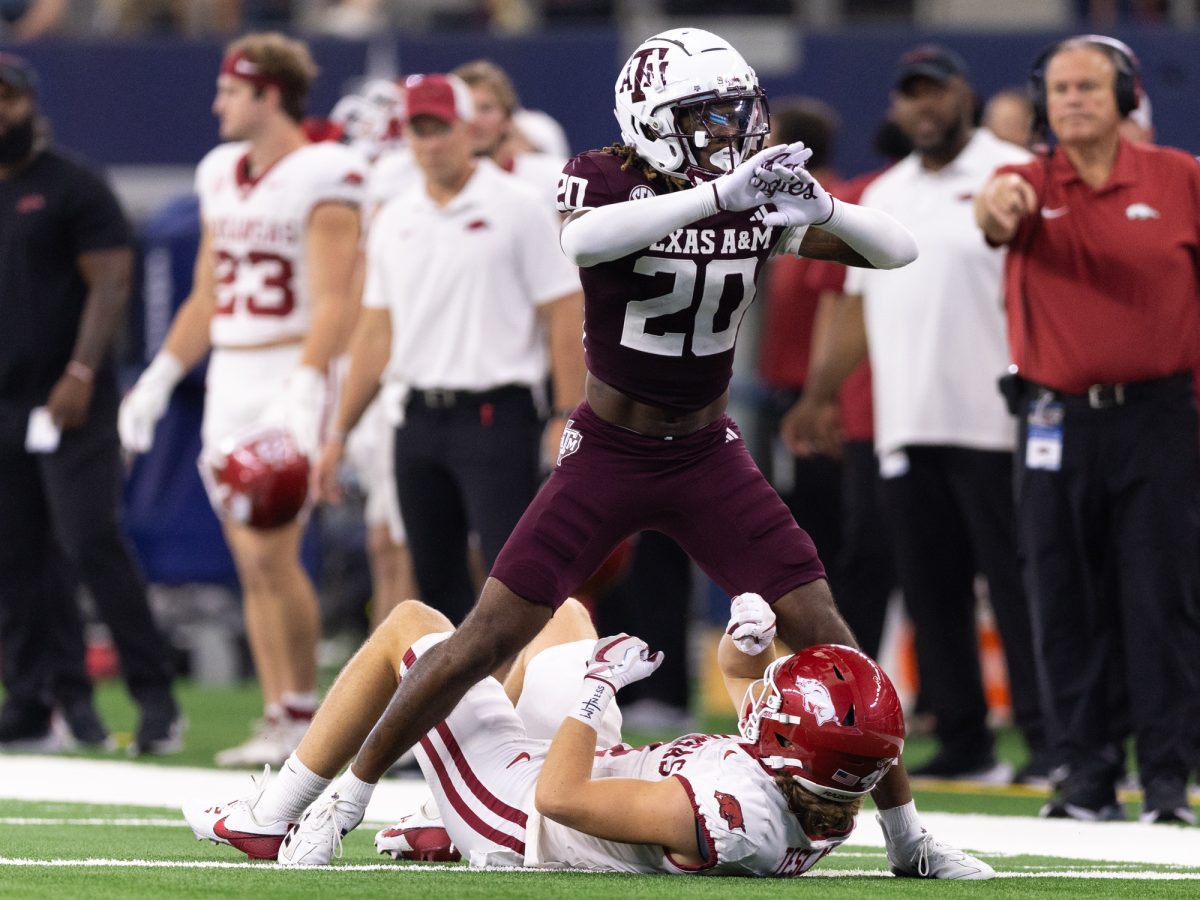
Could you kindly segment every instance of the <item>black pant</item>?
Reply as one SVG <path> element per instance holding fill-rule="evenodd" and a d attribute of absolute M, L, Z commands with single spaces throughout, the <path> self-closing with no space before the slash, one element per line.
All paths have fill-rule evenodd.
<path fill-rule="evenodd" d="M 833 561 L 830 579 L 839 610 L 854 633 L 863 651 L 874 658 L 878 657 L 889 596 L 896 582 L 892 547 L 882 513 L 877 459 L 872 441 L 852 441 L 845 444 L 842 462 L 841 501 L 842 540 L 840 553 Z"/>
<path fill-rule="evenodd" d="M 986 725 L 987 709 L 979 662 L 973 582 L 977 572 L 984 575 L 1005 652 L 1014 716 L 1032 750 L 1040 750 L 1043 742 L 1029 616 L 1017 564 L 1011 453 L 942 446 L 912 446 L 904 448 L 909 460 L 908 472 L 882 481 L 882 493 L 896 553 L 897 573 L 914 626 L 921 691 L 937 720 L 937 735 L 944 749 L 970 756 L 991 752 L 993 739 Z"/>
<path fill-rule="evenodd" d="M 689 706 L 691 686 L 688 663 L 688 644 L 692 579 L 691 560 L 673 540 L 658 532 L 646 531 L 637 536 L 629 573 L 597 598 L 595 617 L 598 629 L 602 635 L 625 631 L 643 638 L 652 649 L 664 652 L 664 660 L 654 677 L 632 684 L 622 692 L 623 703 L 627 704 L 643 699 L 653 699 L 686 712 Z"/>
<path fill-rule="evenodd" d="M 1182 806 L 1200 712 L 1200 457 L 1190 378 L 1181 377 L 1163 383 L 1160 391 L 1123 406 L 1092 410 L 1086 400 L 1064 400 L 1061 470 L 1028 469 L 1024 461 L 1029 399 L 1025 402 L 1017 471 L 1019 528 L 1025 580 L 1031 603 L 1042 693 L 1050 739 L 1070 769 L 1063 799 L 1094 808 L 1113 801 L 1112 784 L 1124 772 L 1119 730 L 1112 726 L 1126 711 L 1113 708 L 1113 694 L 1125 694 L 1148 810 Z"/>
<path fill-rule="evenodd" d="M 467 557 L 469 532 L 478 534 L 485 563 L 491 565 L 538 488 L 538 466 L 542 428 L 530 390 L 522 388 L 504 388 L 476 398 L 430 395 L 435 402 L 449 405 L 430 405 L 421 392 L 415 392 L 408 403 L 405 423 L 396 431 L 395 468 L 399 500 L 416 578 L 422 600 L 446 614 L 455 623 L 461 622 L 476 600 Z"/>
<path fill-rule="evenodd" d="M 73 594 L 76 576 L 90 589 L 100 615 L 109 628 L 120 657 L 122 673 L 131 694 L 138 702 L 169 702 L 172 671 L 169 649 L 148 607 L 145 583 L 119 525 L 121 473 L 114 392 L 98 392 L 85 427 L 65 432 L 56 453 L 32 455 L 7 443 L 0 450 L 0 650 L 3 656 L 3 680 L 9 696 L 16 702 L 49 706 L 53 697 L 83 690 L 81 625 Z"/>
<path fill-rule="evenodd" d="M 809 534 L 822 559 L 829 567 L 839 556 L 845 534 L 841 493 L 843 481 L 842 467 L 838 460 L 824 455 L 791 458 L 788 476 L 775 470 L 773 453 L 769 452 L 761 468 L 788 507 L 798 525 Z M 778 430 L 783 417 L 801 395 L 800 391 L 776 388 L 769 393 L 759 424 L 761 445 L 771 449 L 779 443 Z M 790 479 L 790 488 L 782 489 Z"/>

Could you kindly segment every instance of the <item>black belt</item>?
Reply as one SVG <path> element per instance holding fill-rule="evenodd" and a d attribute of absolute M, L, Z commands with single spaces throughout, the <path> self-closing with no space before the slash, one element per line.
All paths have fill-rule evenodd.
<path fill-rule="evenodd" d="M 1192 390 L 1193 375 L 1189 372 L 1160 378 L 1133 382 L 1091 385 L 1085 393 L 1073 394 L 1063 392 L 1030 382 L 1031 396 L 1035 402 L 1044 397 L 1066 404 L 1087 406 L 1092 409 L 1107 409 L 1174 395 L 1183 395 Z"/>
<path fill-rule="evenodd" d="M 530 396 L 532 391 L 527 385 L 509 384 L 482 391 L 476 391 L 433 388 L 414 388 L 410 390 L 408 403 L 411 407 L 431 409 L 448 409 L 460 407 L 476 408 L 485 404 L 515 398 L 521 395 Z"/>

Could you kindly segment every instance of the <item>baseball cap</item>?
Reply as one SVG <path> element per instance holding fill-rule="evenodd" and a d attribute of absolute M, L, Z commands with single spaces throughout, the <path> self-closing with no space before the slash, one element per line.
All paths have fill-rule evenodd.
<path fill-rule="evenodd" d="M 0 52 L 0 82 L 19 92 L 33 94 L 37 93 L 38 80 L 36 72 L 26 60 L 16 55 Z"/>
<path fill-rule="evenodd" d="M 429 74 L 412 76 L 405 82 L 405 102 L 407 118 L 412 119 L 421 115 L 427 115 L 447 123 L 452 123 L 457 120 L 470 121 L 474 115 L 472 96 L 465 82 L 453 75 Z"/>
<path fill-rule="evenodd" d="M 908 51 L 902 55 L 897 66 L 893 83 L 896 88 L 900 88 L 910 79 L 916 77 L 925 77 L 941 82 L 955 76 L 966 78 L 968 70 L 965 62 L 959 54 L 941 45 L 929 44 L 919 46 Z"/>

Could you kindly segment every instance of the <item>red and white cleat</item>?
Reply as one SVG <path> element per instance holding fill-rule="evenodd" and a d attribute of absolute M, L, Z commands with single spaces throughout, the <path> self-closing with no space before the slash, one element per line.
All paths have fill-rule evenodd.
<path fill-rule="evenodd" d="M 456 862 L 461 860 L 461 854 L 454 846 L 431 797 L 413 814 L 402 818 L 397 824 L 379 831 L 374 839 L 378 853 L 390 855 L 393 859 L 429 862 Z"/>
<path fill-rule="evenodd" d="M 226 844 L 244 853 L 251 859 L 276 859 L 281 844 L 290 826 L 285 820 L 261 822 L 255 817 L 254 809 L 265 788 L 270 769 L 266 765 L 261 777 L 254 780 L 257 791 L 252 797 L 245 797 L 221 804 L 206 804 L 202 801 L 192 801 L 181 806 L 183 814 L 198 840 L 209 840 L 216 844 Z"/>

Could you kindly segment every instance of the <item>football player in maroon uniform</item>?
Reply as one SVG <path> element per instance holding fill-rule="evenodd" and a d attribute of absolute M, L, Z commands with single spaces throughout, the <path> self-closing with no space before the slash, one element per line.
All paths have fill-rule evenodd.
<path fill-rule="evenodd" d="M 909 232 L 884 213 L 833 200 L 803 167 L 810 153 L 800 144 L 760 150 L 770 127 L 766 100 L 753 70 L 727 41 L 698 29 L 675 29 L 648 39 L 630 57 L 616 83 L 616 109 L 623 143 L 571 159 L 560 181 L 559 205 L 568 214 L 560 239 L 565 252 L 580 268 L 586 303 L 585 349 L 589 373 L 585 399 L 568 421 L 554 472 L 508 539 L 472 612 L 452 637 L 420 656 L 383 712 L 364 701 L 361 716 L 377 719 L 349 773 L 372 785 L 402 753 L 447 716 L 473 684 L 507 664 L 625 536 L 651 528 L 671 536 L 730 595 L 753 591 L 771 603 L 781 639 L 795 649 L 821 643 L 854 644 L 854 637 L 838 613 L 815 548 L 755 465 L 726 409 L 738 325 L 754 295 L 758 273 L 769 254 L 783 252 L 887 269 L 915 260 L 918 250 Z M 991 878 L 990 866 L 933 840 L 919 824 L 903 767 L 898 765 L 874 789 L 894 871 L 913 877 Z M 311 771 L 293 753 L 279 779 L 279 789 L 338 774 Z"/>

